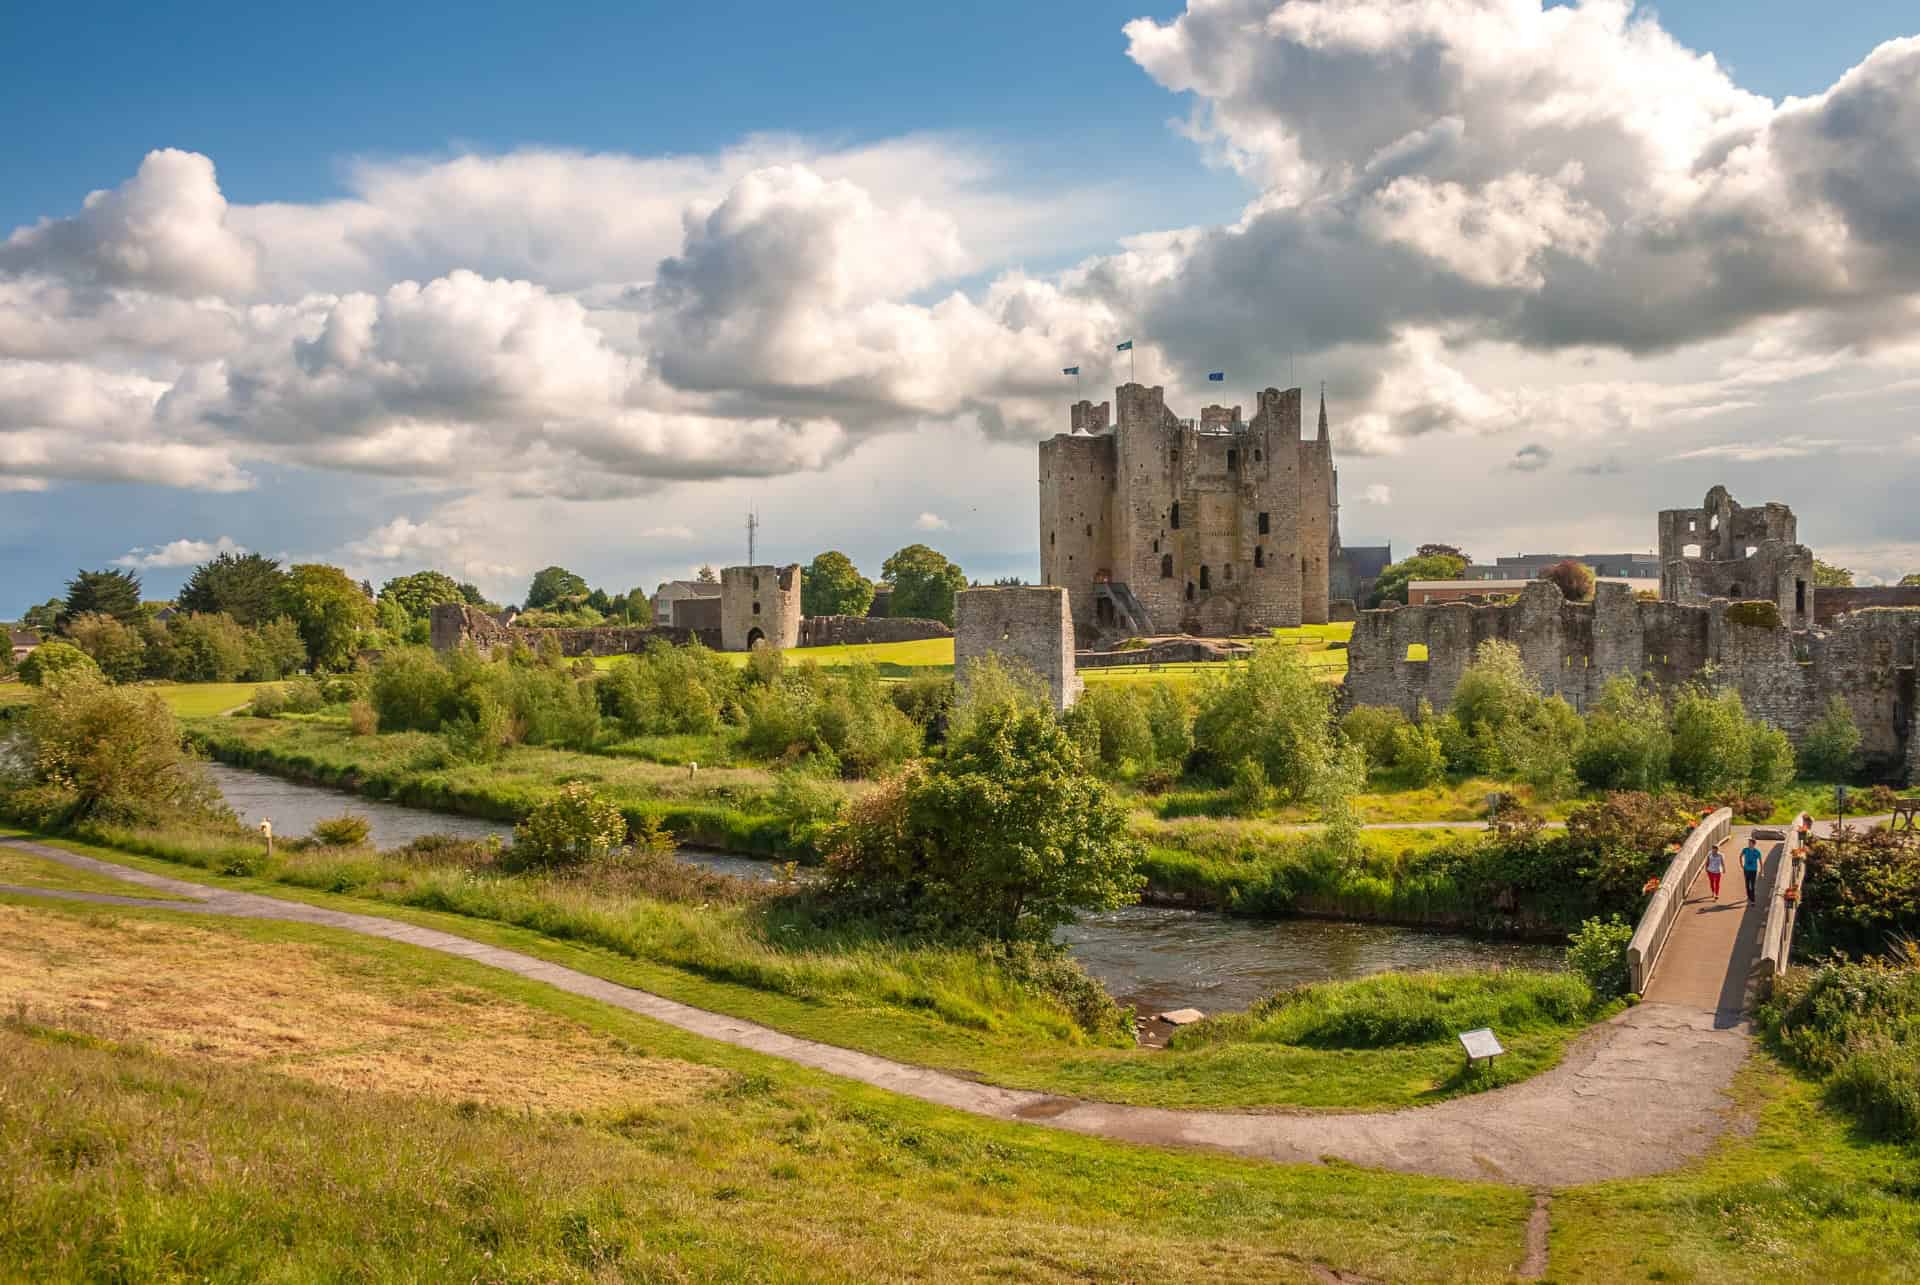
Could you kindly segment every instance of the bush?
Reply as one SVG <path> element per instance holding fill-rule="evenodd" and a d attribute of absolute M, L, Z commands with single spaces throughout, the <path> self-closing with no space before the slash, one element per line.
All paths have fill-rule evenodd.
<path fill-rule="evenodd" d="M 307 664 L 307 646 L 296 622 L 285 616 L 278 616 L 247 629 L 245 642 L 247 659 L 242 677 L 251 681 L 275 681 L 300 671 Z"/>
<path fill-rule="evenodd" d="M 1085 773 L 1074 743 L 1046 710 L 999 705 L 979 710 L 966 737 L 954 739 L 943 758 L 909 769 L 851 805 L 830 838 L 830 891 L 844 907 L 891 915 L 926 931 L 1042 941 L 1081 910 L 1113 908 L 1137 896 L 1138 845 L 1128 836 L 1125 814 L 1100 783 Z"/>
<path fill-rule="evenodd" d="M 1106 684 L 1087 688 L 1065 716 L 1064 722 L 1089 764 L 1111 778 L 1151 766 L 1155 757 L 1153 731 L 1148 714 L 1148 692 L 1132 685 Z"/>
<path fill-rule="evenodd" d="M 27 655 L 18 665 L 18 676 L 23 683 L 33 686 L 52 686 L 69 678 L 103 680 L 105 676 L 91 657 L 69 643 L 53 641 L 43 643 Z"/>
<path fill-rule="evenodd" d="M 1177 776 L 1183 771 L 1195 748 L 1193 711 L 1181 688 L 1171 683 L 1156 683 L 1151 685 L 1147 704 L 1147 716 L 1153 747 L 1153 757 L 1156 769 Z"/>
<path fill-rule="evenodd" d="M 1585 980 L 1595 995 L 1603 999 L 1616 998 L 1626 993 L 1628 984 L 1627 953 L 1635 928 L 1617 914 L 1606 919 L 1590 918 L 1572 934 L 1567 951 L 1567 962 L 1570 969 Z"/>
<path fill-rule="evenodd" d="M 1804 901 L 1796 946 L 1803 952 L 1834 949 L 1862 955 L 1884 950 L 1892 938 L 1920 936 L 1920 848 L 1903 842 L 1902 837 L 1886 830 L 1849 830 L 1843 841 L 1818 837 L 1811 843 L 1803 883 Z"/>
<path fill-rule="evenodd" d="M 920 674 L 901 682 L 891 684 L 888 693 L 897 708 L 919 728 L 929 743 L 944 737 L 948 717 L 955 701 L 955 684 L 950 676 L 935 674 Z"/>
<path fill-rule="evenodd" d="M 515 829 L 511 858 L 516 866 L 553 868 L 571 866 L 607 856 L 625 842 L 628 825 L 618 806 L 603 797 L 585 782 L 570 782 L 534 807 Z"/>
<path fill-rule="evenodd" d="M 108 686 L 97 677 L 68 677 L 45 686 L 23 721 L 19 754 L 12 770 L 24 785 L 37 789 L 36 822 L 61 824 L 94 821 L 146 823 L 230 817 L 210 781 L 184 749 L 174 717 L 160 697 L 152 691 Z"/>
<path fill-rule="evenodd" d="M 1842 781 L 1849 777 L 1857 765 L 1861 737 L 1851 706 L 1843 696 L 1833 695 L 1824 713 L 1807 731 L 1800 746 L 1799 757 L 1806 771 L 1817 780 Z"/>
<path fill-rule="evenodd" d="M 701 734 L 713 732 L 719 725 L 721 711 L 733 697 L 741 680 L 729 664 L 698 643 L 679 648 L 656 642 L 641 656 L 620 658 L 599 680 L 596 687 L 603 713 L 617 720 L 628 735 Z"/>
<path fill-rule="evenodd" d="M 1781 788 L 1793 778 L 1793 749 L 1779 730 L 1756 720 L 1748 720 L 1739 692 L 1729 689 L 1716 690 L 1695 682 L 1682 688 L 1673 705 L 1672 774 L 1677 785 L 1708 797 L 1741 790 L 1765 791 Z"/>
<path fill-rule="evenodd" d="M 389 731 L 437 731 L 456 710 L 454 679 L 431 649 L 408 646 L 387 651 L 374 672 L 370 698 L 380 726 Z"/>
<path fill-rule="evenodd" d="M 232 682 L 248 671 L 249 663 L 248 634 L 230 615 L 194 613 L 175 616 L 166 629 L 166 674 L 180 682 Z"/>
<path fill-rule="evenodd" d="M 122 683 L 136 681 L 144 675 L 146 659 L 146 644 L 139 630 L 111 615 L 96 612 L 76 616 L 65 624 L 64 631 L 75 646 L 90 656 L 109 680 Z"/>
<path fill-rule="evenodd" d="M 833 828 L 844 817 L 848 797 L 825 774 L 798 767 L 779 774 L 770 801 L 771 811 L 781 825 L 793 851 L 804 852 L 821 850 Z"/>
<path fill-rule="evenodd" d="M 1417 722 L 1402 724 L 1394 729 L 1391 752 L 1391 774 L 1396 781 L 1407 788 L 1418 789 L 1440 782 L 1448 769 L 1448 761 L 1441 731 L 1441 720 L 1437 719 L 1430 704 L 1423 699 L 1419 704 Z"/>
<path fill-rule="evenodd" d="M 319 846 L 347 848 L 357 847 L 366 843 L 370 834 L 370 824 L 365 818 L 348 813 L 316 822 L 309 835 L 309 841 Z"/>
<path fill-rule="evenodd" d="M 1388 706 L 1358 705 L 1341 720 L 1341 731 L 1348 741 L 1357 745 L 1364 751 L 1370 768 L 1385 771 L 1395 766 L 1401 731 L 1409 724 L 1399 709 Z"/>
<path fill-rule="evenodd" d="M 287 709 L 284 691 L 279 686 L 265 686 L 256 690 L 252 696 L 247 707 L 249 714 L 254 717 L 268 719 L 276 717 Z"/>
<path fill-rule="evenodd" d="M 348 714 L 349 729 L 352 735 L 359 737 L 374 735 L 379 731 L 379 717 L 371 702 L 364 700 L 354 700 L 349 707 Z"/>
<path fill-rule="evenodd" d="M 1230 788 L 1235 813 L 1242 816 L 1256 815 L 1267 807 L 1272 793 L 1264 766 L 1258 759 L 1248 758 L 1240 761 L 1233 770 Z"/>
<path fill-rule="evenodd" d="M 969 660 L 963 680 L 956 683 L 956 700 L 948 720 L 948 741 L 966 740 L 984 716 L 991 712 L 1049 710 L 1051 701 L 1046 683 L 1031 667 L 1018 660 L 1007 660 L 992 653 Z"/>
<path fill-rule="evenodd" d="M 1623 675 L 1608 681 L 1587 720 L 1586 733 L 1574 768 L 1580 780 L 1592 789 L 1609 790 L 1657 791 L 1667 786 L 1673 744 L 1664 698 L 1652 681 L 1640 682 Z"/>
<path fill-rule="evenodd" d="M 1889 956 L 1792 970 L 1777 979 L 1772 997 L 1758 1010 L 1759 1021 L 1777 1050 L 1802 1068 L 1827 1078 L 1827 1094 L 1834 1104 L 1855 1114 L 1873 1132 L 1911 1144 L 1920 1142 L 1920 948 L 1908 938 Z"/>
<path fill-rule="evenodd" d="M 1333 751 L 1332 691 L 1315 679 L 1289 644 L 1270 642 L 1257 645 L 1249 661 L 1232 665 L 1227 675 L 1210 674 L 1205 678 L 1193 731 L 1198 750 L 1212 764 L 1215 775 L 1223 780 L 1247 760 L 1258 760 L 1274 790 L 1286 801 L 1310 797 Z"/>

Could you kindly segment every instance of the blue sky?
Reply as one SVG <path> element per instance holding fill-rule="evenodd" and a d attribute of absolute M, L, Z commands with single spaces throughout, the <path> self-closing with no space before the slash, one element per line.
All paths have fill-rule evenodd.
<path fill-rule="evenodd" d="M 882 212 L 870 255 L 898 279 L 856 284 L 845 307 L 932 308 L 957 289 L 984 308 L 996 282 L 1029 273 L 1073 296 L 1043 332 L 1079 349 L 1160 318 L 1167 370 L 1234 361 L 1236 383 L 1271 382 L 1292 353 L 1353 417 L 1342 450 L 1348 537 L 1410 543 L 1461 531 L 1493 553 L 1562 543 L 1647 545 L 1651 508 L 1687 503 L 1719 477 L 1786 492 L 1777 461 L 1806 458 L 1809 425 L 1844 407 L 1852 446 L 1885 441 L 1915 399 L 1873 363 L 1827 369 L 1759 396 L 1724 386 L 1790 328 L 1811 366 L 1813 321 L 1786 303 L 1619 348 L 1566 348 L 1481 314 L 1387 307 L 1376 327 L 1305 315 L 1273 334 L 1182 353 L 1178 313 L 1134 281 L 1106 292 L 1058 275 L 1091 258 L 1124 275 L 1120 240 L 1174 228 L 1230 229 L 1262 194 L 1306 191 L 1285 150 L 1248 117 L 1282 64 L 1260 62 L 1194 93 L 1190 51 L 1147 50 L 1125 26 L 1143 16 L 1171 33 L 1183 4 L 409 6 L 338 3 L 313 10 L 217 4 L 12 6 L 0 21 L 0 232 L 74 217 L 88 191 L 126 186 L 155 148 L 207 157 L 228 206 L 316 211 L 350 197 L 381 205 L 366 176 L 548 151 L 710 163 L 713 183 L 686 182 L 687 217 L 702 217 L 754 163 L 728 161 L 761 136 L 780 136 L 832 184 L 844 173 Z M 585 171 L 551 223 L 519 215 L 449 246 L 397 215 L 376 251 L 342 265 L 333 233 L 250 214 L 240 232 L 259 246 L 257 275 L 222 297 L 232 308 L 286 308 L 284 328 L 246 338 L 248 356 L 166 332 L 206 280 L 116 278 L 144 308 L 140 341 L 77 338 L 53 356 L 29 343 L 9 353 L 0 295 L 0 371 L 152 401 L 193 371 L 254 369 L 321 332 L 326 298 L 471 270 L 492 283 L 516 279 L 591 309 L 618 357 L 661 373 L 620 405 L 706 417 L 660 448 L 661 426 L 622 422 L 617 452 L 568 408 L 573 483 L 515 489 L 555 447 L 483 479 L 405 434 L 465 434 L 466 402 L 314 431 L 328 453 L 299 449 L 312 388 L 288 392 L 283 424 L 229 400 L 189 427 L 146 428 L 168 465 L 44 462 L 84 431 L 118 447 L 113 419 L 0 406 L 0 503 L 0 614 L 53 594 L 73 568 L 143 554 L 152 590 L 169 593 L 186 568 L 151 552 L 175 540 L 343 560 L 378 577 L 417 557 L 491 580 L 503 594 L 531 568 L 562 560 L 616 589 L 735 556 L 734 515 L 749 502 L 771 510 L 783 557 L 840 543 L 868 565 L 914 537 L 944 545 L 981 575 L 1033 571 L 1032 427 L 1032 373 L 954 374 L 951 388 L 849 398 L 772 366 L 723 389 L 677 326 L 705 324 L 719 306 L 704 294 L 664 322 L 615 300 L 653 287 L 649 242 L 592 282 L 539 247 L 590 241 L 596 175 Z M 1882 0 L 1821 8 L 1765 0 L 1749 4 L 1671 3 L 1638 11 L 1690 50 L 1711 52 L 1740 89 L 1771 98 L 1820 94 L 1882 42 L 1920 28 L 1912 7 Z M 1617 389 L 1717 390 L 1684 406 L 1686 438 L 1671 448 L 1594 429 L 1578 415 L 1534 433 L 1530 420 L 1572 383 L 1586 406 L 1635 395 L 1576 380 L 1576 368 Z M 1900 513 L 1816 493 L 1787 497 L 1817 531 L 1826 499 L 1831 543 L 1895 568 L 1920 539 Z M 1541 490 L 1536 510 L 1500 515 L 1420 495 L 1423 479 L 1495 476 L 1540 433 L 1563 476 L 1509 476 Z M 1485 427 L 1425 433 L 1436 362 L 1486 388 L 1528 386 Z M 99 281 L 98 268 L 35 244 L 0 262 L 0 285 Z M 1631 221 L 1592 190 L 1525 214 L 1556 245 L 1593 234 L 1578 209 L 1605 209 L 1613 228 Z M 920 364 L 971 362 L 992 343 L 973 325 Z M 18 312 L 22 331 L 99 327 L 98 314 L 34 312 Z M 995 334 L 1047 351 L 1021 309 L 1000 307 Z M 957 229 L 964 253 L 902 212 L 919 200 Z M 185 458 L 230 471 L 212 488 L 166 471 Z M 1290 134 L 1314 141 L 1314 106 L 1275 107 Z M 1642 433 L 1679 390 L 1613 420 Z M 1213 137 L 1196 140 L 1179 126 L 1198 105 L 1213 113 Z M 1298 289 L 1269 295 L 1277 309 L 1329 309 Z M 1803 466 L 1800 486 L 1838 486 L 1844 473 Z M 498 444 L 513 413 L 471 411 Z M 783 218 L 814 218 L 787 190 L 770 198 Z M 742 456 L 733 470 L 706 459 L 706 439 Z M 464 195 L 419 217 L 462 220 Z M 1477 424 L 1466 396 L 1437 420 Z M 1591 189 L 1606 167 L 1573 152 Z M 580 482 L 602 468 L 621 483 L 599 490 Z M 1542 181 L 1573 183 L 1530 155 Z M 605 193 L 606 211 L 633 200 L 625 188 Z M 1325 117 L 1356 110 L 1330 91 Z M 1640 57 L 1624 34 L 1607 57 Z M 816 334 L 841 314 L 806 312 Z M 1481 103 L 1441 114 L 1475 123 Z"/>

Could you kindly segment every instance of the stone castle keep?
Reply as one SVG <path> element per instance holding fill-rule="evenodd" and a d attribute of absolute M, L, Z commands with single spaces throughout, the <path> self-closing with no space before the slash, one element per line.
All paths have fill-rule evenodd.
<path fill-rule="evenodd" d="M 1659 515 L 1660 599 L 1702 605 L 1717 597 L 1733 600 L 1771 600 L 1777 604 L 1781 617 L 1797 629 L 1814 624 L 1814 557 L 1810 550 L 1797 542 L 1797 521 L 1788 505 L 1771 502 L 1757 509 L 1741 508 L 1724 487 L 1716 486 L 1708 493 L 1700 509 L 1663 510 Z"/>
<path fill-rule="evenodd" d="M 1317 437 L 1302 440 L 1300 389 L 1264 389 L 1250 422 L 1238 406 L 1207 406 L 1197 421 L 1178 419 L 1164 404 L 1164 388 L 1130 383 L 1117 388 L 1118 420 L 1110 425 L 1110 404 L 1080 401 L 1071 408 L 1070 431 L 1042 443 L 1039 452 L 1041 581 L 1069 589 L 1074 628 L 1082 647 L 1101 635 L 1183 632 L 1216 637 L 1329 620 L 1329 568 L 1338 551 L 1336 483 L 1323 398 Z"/>

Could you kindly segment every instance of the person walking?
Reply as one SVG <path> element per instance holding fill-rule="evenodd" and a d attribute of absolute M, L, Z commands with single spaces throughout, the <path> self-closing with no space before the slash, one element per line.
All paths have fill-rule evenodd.
<path fill-rule="evenodd" d="M 1750 903 L 1755 900 L 1757 878 L 1762 855 L 1751 835 L 1740 855 L 1746 890 L 1746 896 Z"/>
<path fill-rule="evenodd" d="M 1720 891 L 1721 881 L 1725 866 L 1723 849 L 1724 840 L 1712 846 L 1705 867 L 1711 891 L 1716 902 L 1720 899 Z"/>

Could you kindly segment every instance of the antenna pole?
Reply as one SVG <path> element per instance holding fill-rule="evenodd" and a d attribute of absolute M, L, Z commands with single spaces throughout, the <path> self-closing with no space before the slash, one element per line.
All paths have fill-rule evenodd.
<path fill-rule="evenodd" d="M 755 541 L 758 524 L 757 514 L 751 509 L 747 516 L 746 525 L 748 541 L 748 566 L 755 566 Z"/>

